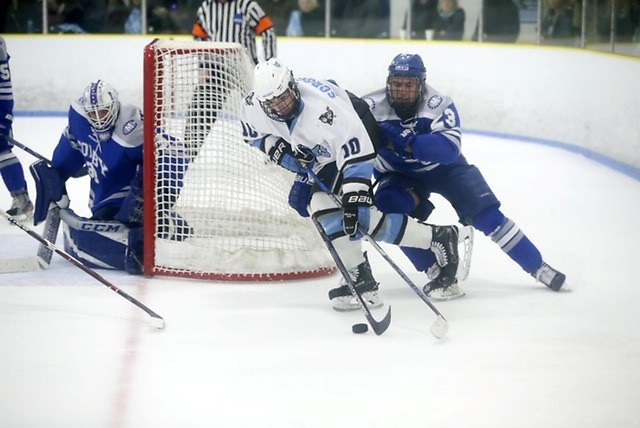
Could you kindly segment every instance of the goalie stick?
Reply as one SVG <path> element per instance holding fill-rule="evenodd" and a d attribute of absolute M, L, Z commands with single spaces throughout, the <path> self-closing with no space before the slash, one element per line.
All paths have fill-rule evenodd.
<path fill-rule="evenodd" d="M 154 311 L 107 280 L 95 271 L 87 266 L 34 231 L 11 217 L 4 210 L 0 210 L 0 215 L 8 220 L 12 224 L 16 226 L 48 248 L 51 251 L 56 253 L 116 293 L 141 309 L 151 317 L 150 325 L 157 329 L 164 329 L 165 325 L 164 319 Z"/>
<path fill-rule="evenodd" d="M 387 262 L 428 306 L 436 315 L 436 320 L 432 325 L 430 329 L 431 334 L 438 339 L 442 339 L 447 334 L 449 327 L 447 320 L 433 304 L 421 288 L 415 285 L 411 280 L 376 241 L 365 231 L 359 228 L 359 230 L 364 236 L 368 243 L 372 245 Z M 342 208 L 342 203 L 317 176 L 308 166 L 306 169 L 308 174 L 321 189 L 321 190 L 327 194 L 338 207 Z"/>
<path fill-rule="evenodd" d="M 53 252 L 46 245 L 40 244 L 35 258 L 14 259 L 3 262 L 0 266 L 0 272 L 25 272 L 49 268 Z M 56 243 L 60 223 L 59 208 L 48 211 L 43 231 L 43 235 L 49 242 Z M 50 164 L 50 160 L 34 150 L 9 136 L 8 140 L 10 144 L 21 149 L 31 155 Z M 85 169 L 75 176 L 79 177 L 86 174 L 86 167 Z M 6 271 L 2 266 L 7 266 Z"/>
<path fill-rule="evenodd" d="M 376 321 L 362 296 L 355 286 L 354 282 L 344 264 L 337 253 L 331 240 L 318 220 L 313 216 L 311 216 L 313 222 L 326 245 L 339 270 L 346 282 L 351 292 L 356 298 L 359 307 L 364 313 L 366 318 L 376 335 L 381 335 L 389 327 L 391 319 L 391 307 L 389 306 L 385 317 L 380 321 Z"/>

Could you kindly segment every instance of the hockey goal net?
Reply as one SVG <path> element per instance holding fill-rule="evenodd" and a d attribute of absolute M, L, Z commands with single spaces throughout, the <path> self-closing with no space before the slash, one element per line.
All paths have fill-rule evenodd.
<path fill-rule="evenodd" d="M 325 275 L 336 270 L 329 254 L 310 220 L 302 218 L 288 206 L 286 197 L 295 176 L 270 162 L 266 156 L 244 142 L 238 114 L 244 97 L 251 88 L 253 68 L 243 47 L 238 44 L 173 40 L 157 40 L 146 46 L 144 56 L 145 171 L 144 180 L 144 257 L 145 273 L 222 280 L 261 280 L 296 279 Z"/>

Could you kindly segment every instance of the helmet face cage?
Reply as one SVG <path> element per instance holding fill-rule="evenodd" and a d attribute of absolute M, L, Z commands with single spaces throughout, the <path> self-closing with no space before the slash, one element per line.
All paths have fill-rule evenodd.
<path fill-rule="evenodd" d="M 399 117 L 404 120 L 415 116 L 426 92 L 426 69 L 420 56 L 416 54 L 399 54 L 393 60 L 388 69 L 389 73 L 387 78 L 386 91 L 386 96 L 389 103 Z M 399 94 L 392 86 L 392 82 L 399 81 L 398 77 L 409 78 L 415 78 L 417 81 L 416 90 L 411 92 L 412 97 L 402 97 L 402 100 L 397 99 Z M 406 81 L 408 79 L 401 79 Z"/>
<path fill-rule="evenodd" d="M 259 100 L 260 105 L 267 116 L 272 119 L 278 121 L 286 121 L 291 119 L 298 113 L 300 102 L 300 94 L 295 81 L 291 80 L 289 87 L 281 94 L 279 95 L 263 101 Z"/>
<path fill-rule="evenodd" d="M 263 110 L 268 117 L 277 121 L 285 121 L 291 119 L 298 113 L 300 105 L 300 94 L 292 72 L 284 65 L 272 58 L 266 62 L 258 64 L 255 69 L 254 78 L 254 92 Z"/>
<path fill-rule="evenodd" d="M 80 101 L 89 121 L 94 129 L 98 131 L 106 131 L 114 125 L 118 115 L 120 106 L 116 90 L 104 81 L 99 80 L 91 83 L 84 91 Z"/>

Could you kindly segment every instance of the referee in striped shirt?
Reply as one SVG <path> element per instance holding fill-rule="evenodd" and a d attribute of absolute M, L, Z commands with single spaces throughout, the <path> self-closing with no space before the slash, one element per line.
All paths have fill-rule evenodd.
<path fill-rule="evenodd" d="M 276 33 L 271 20 L 265 13 L 256 0 L 205 0 L 197 11 L 197 19 L 193 27 L 192 34 L 196 40 L 240 43 L 245 47 L 254 64 L 258 64 L 258 57 L 256 45 L 256 35 L 261 35 L 265 61 L 276 56 Z"/>
<path fill-rule="evenodd" d="M 259 62 L 256 44 L 256 35 L 262 35 L 265 61 L 276 56 L 276 33 L 271 20 L 255 0 L 205 0 L 197 11 L 197 18 L 192 31 L 194 38 L 201 41 L 228 42 L 238 43 L 244 46 L 254 65 Z M 225 87 L 225 67 L 236 64 L 225 64 L 224 60 L 213 55 L 205 55 L 201 57 L 200 64 L 202 78 L 192 97 L 187 113 L 184 141 L 190 161 L 195 158 L 217 118 L 218 113 L 224 104 L 228 91 Z"/>

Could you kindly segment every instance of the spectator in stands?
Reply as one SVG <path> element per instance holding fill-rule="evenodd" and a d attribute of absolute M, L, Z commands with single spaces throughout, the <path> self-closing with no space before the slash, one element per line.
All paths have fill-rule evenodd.
<path fill-rule="evenodd" d="M 434 40 L 462 40 L 464 31 L 465 13 L 463 9 L 458 6 L 458 0 L 438 0 L 438 4 L 437 13 L 433 20 Z"/>
<path fill-rule="evenodd" d="M 487 42 L 512 43 L 516 41 L 519 35 L 520 29 L 520 23 L 519 10 L 513 0 L 484 0 L 483 7 L 483 33 L 482 40 Z M 479 28 L 479 19 L 471 40 L 479 40 L 478 36 Z"/>
<path fill-rule="evenodd" d="M 292 36 L 297 37 L 301 36 L 316 37 L 323 37 L 325 32 L 324 23 L 325 14 L 323 9 L 319 5 L 318 0 L 298 0 L 298 9 L 292 12 L 289 21 L 286 32 L 286 36 Z"/>
<path fill-rule="evenodd" d="M 168 8 L 160 1 L 147 1 L 148 29 L 150 33 L 159 34 L 175 34 L 181 32 L 179 27 L 176 23 Z"/>
<path fill-rule="evenodd" d="M 77 0 L 49 0 L 48 4 L 50 31 L 56 33 L 84 33 L 86 32 L 83 27 L 85 19 L 85 11 L 81 2 Z"/>
<path fill-rule="evenodd" d="M 122 0 L 109 0 L 107 6 L 105 21 L 103 26 L 101 32 L 106 33 L 122 33 L 124 26 L 129 14 L 129 9 Z"/>
<path fill-rule="evenodd" d="M 373 38 L 388 37 L 388 12 L 385 16 L 385 9 L 386 1 L 382 0 L 343 0 L 338 2 L 334 2 L 333 16 L 335 25 L 332 34 L 338 37 Z"/>
<path fill-rule="evenodd" d="M 548 44 L 561 44 L 574 45 L 576 41 L 576 30 L 573 25 L 573 21 L 575 0 L 546 0 L 545 5 L 545 11 L 541 26 L 543 40 Z"/>
<path fill-rule="evenodd" d="M 411 24 L 410 33 L 407 33 L 410 39 L 425 39 L 425 31 L 428 29 L 433 29 L 433 23 L 434 19 L 437 14 L 437 0 L 412 0 L 411 7 Z M 407 12 L 404 19 L 403 30 L 408 32 L 408 21 L 409 13 Z"/>
<path fill-rule="evenodd" d="M 259 3 L 266 15 L 270 17 L 272 21 L 276 35 L 285 35 L 292 12 L 296 10 L 297 0 L 260 0 Z"/>
<path fill-rule="evenodd" d="M 130 34 L 142 34 L 142 21 L 141 4 L 141 0 L 131 0 L 132 9 L 131 10 L 124 25 L 124 29 L 125 33 Z"/>

